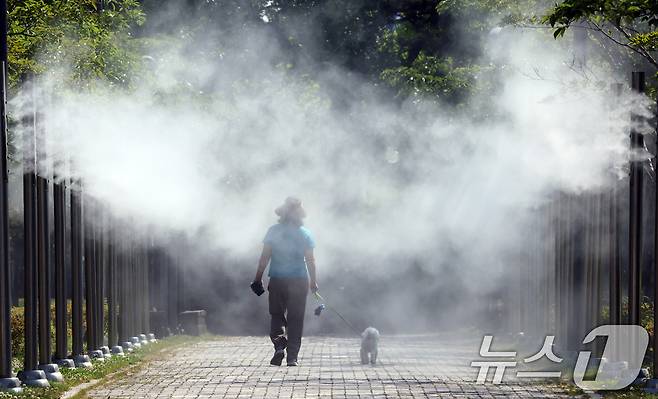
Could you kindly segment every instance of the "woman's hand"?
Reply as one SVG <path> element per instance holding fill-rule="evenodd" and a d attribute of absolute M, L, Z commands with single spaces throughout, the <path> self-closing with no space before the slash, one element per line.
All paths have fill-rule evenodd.
<path fill-rule="evenodd" d="M 310 282 L 310 290 L 313 292 L 311 293 L 316 293 L 318 291 L 318 287 L 317 282 L 313 280 L 313 281 Z"/>
<path fill-rule="evenodd" d="M 250 286 L 250 287 L 254 293 L 258 296 L 261 296 L 265 291 L 261 281 L 260 280 L 258 281 L 254 281 Z"/>

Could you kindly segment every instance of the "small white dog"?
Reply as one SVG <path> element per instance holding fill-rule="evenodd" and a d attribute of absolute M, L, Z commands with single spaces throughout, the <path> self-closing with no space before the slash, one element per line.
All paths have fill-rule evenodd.
<path fill-rule="evenodd" d="M 367 327 L 361 335 L 362 337 L 360 354 L 361 358 L 361 364 L 368 364 L 369 361 L 373 366 L 376 362 L 378 351 L 378 343 L 380 335 L 378 330 L 373 327 Z"/>

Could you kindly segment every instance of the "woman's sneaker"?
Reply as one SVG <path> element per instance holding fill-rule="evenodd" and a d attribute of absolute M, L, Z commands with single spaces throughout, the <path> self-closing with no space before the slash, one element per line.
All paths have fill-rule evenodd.
<path fill-rule="evenodd" d="M 295 360 L 291 361 L 289 361 L 287 362 L 287 366 L 291 367 L 295 367 L 298 366 L 298 362 Z"/>
<path fill-rule="evenodd" d="M 282 361 L 285 356 L 284 349 L 279 349 L 281 350 L 276 350 L 270 362 L 270 364 L 276 366 L 280 366 L 282 363 Z"/>

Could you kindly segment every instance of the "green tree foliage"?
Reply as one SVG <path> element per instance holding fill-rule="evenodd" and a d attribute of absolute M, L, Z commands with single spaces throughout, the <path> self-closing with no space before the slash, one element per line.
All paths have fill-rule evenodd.
<path fill-rule="evenodd" d="M 391 89 L 401 100 L 415 95 L 453 102 L 462 101 L 472 90 L 471 78 L 478 68 L 472 65 L 481 53 L 477 40 L 461 40 L 471 32 L 469 24 L 456 17 L 455 8 L 445 0 L 356 0 L 324 1 L 278 0 L 269 3 L 262 11 L 272 23 L 280 25 L 276 30 L 285 32 L 282 36 L 293 42 L 293 47 L 297 53 L 304 53 L 315 62 L 329 62 L 336 63 L 346 69 Z"/>
<path fill-rule="evenodd" d="M 139 53 L 131 32 L 134 27 L 143 23 L 145 17 L 137 0 L 106 0 L 102 9 L 98 0 L 10 0 L 8 5 L 9 9 L 9 26 L 8 39 L 10 83 L 14 85 L 21 81 L 30 73 L 38 74 L 48 70 L 56 69 L 65 71 L 70 83 L 81 84 L 99 78 L 118 85 L 129 84 L 134 66 L 139 60 Z"/>
<path fill-rule="evenodd" d="M 566 0 L 556 5 L 546 16 L 544 21 L 554 28 L 554 34 L 556 38 L 563 36 L 567 29 L 576 24 L 580 24 L 581 28 L 592 30 L 614 44 L 634 52 L 656 68 L 658 68 L 658 60 L 655 55 L 658 48 L 658 3 L 654 0 Z"/>
<path fill-rule="evenodd" d="M 455 104 L 467 98 L 475 87 L 473 77 L 481 72 L 480 62 L 482 33 L 492 29 L 491 10 L 495 9 L 506 15 L 513 13 L 508 9 L 519 8 L 518 3 L 505 0 L 471 1 L 427 0 L 260 0 L 238 1 L 187 0 L 183 2 L 144 0 L 143 6 L 148 15 L 159 15 L 149 19 L 143 31 L 147 36 L 152 32 L 166 32 L 173 37 L 191 37 L 201 57 L 244 57 L 240 48 L 232 48 L 231 38 L 248 36 L 251 30 L 263 32 L 276 43 L 277 53 L 270 61 L 285 68 L 290 73 L 313 77 L 334 66 L 339 66 L 341 70 L 365 80 L 403 100 L 409 97 L 422 96 Z M 330 86 L 336 91 L 335 102 L 348 94 L 340 91 L 340 82 L 333 82 Z"/>
<path fill-rule="evenodd" d="M 478 78 L 487 73 L 492 71 L 493 67 L 483 57 L 483 44 L 492 28 L 499 26 L 510 25 L 534 20 L 533 8 L 536 2 L 532 0 L 519 1 L 505 0 L 445 0 L 434 3 L 434 10 L 425 10 L 426 13 L 435 15 L 429 19 L 438 24 L 432 28 L 418 29 L 419 25 L 402 20 L 396 22 L 393 28 L 382 33 L 378 39 L 380 50 L 387 51 L 397 55 L 399 65 L 386 67 L 379 76 L 402 97 L 417 96 L 433 98 L 449 103 L 458 104 L 462 102 L 477 90 L 486 88 Z"/>
<path fill-rule="evenodd" d="M 62 68 L 71 82 L 85 84 L 99 78 L 120 86 L 129 86 L 142 59 L 143 44 L 148 43 L 150 52 L 180 46 L 190 61 L 202 57 L 211 62 L 229 57 L 257 57 L 236 38 L 248 37 L 254 31 L 266 34 L 276 46 L 267 60 L 289 73 L 304 77 L 313 86 L 313 79 L 336 64 L 349 74 L 354 74 L 402 100 L 412 97 L 422 97 L 455 104 L 464 101 L 479 87 L 478 77 L 492 68 L 482 56 L 483 41 L 494 26 L 534 21 L 533 11 L 539 0 L 183 0 L 105 0 L 102 13 L 99 0 L 10 0 L 10 77 L 13 85 L 29 73 Z M 627 47 L 649 54 L 655 47 L 655 5 L 649 0 L 598 1 L 570 0 L 559 4 L 547 19 L 561 35 L 570 24 L 587 17 L 598 24 L 595 16 L 600 15 L 623 29 L 633 22 Z M 245 79 L 256 85 L 260 79 L 245 69 Z M 617 18 L 612 16 L 621 11 L 626 4 L 625 14 Z M 641 26 L 654 28 L 640 32 L 636 27 Z M 195 87 L 196 93 L 205 92 L 205 87 Z M 335 98 L 342 98 L 346 94 L 338 92 Z M 587 4 L 603 4 L 597 8 Z M 185 48 L 184 42 L 195 44 Z"/>
<path fill-rule="evenodd" d="M 494 26 L 534 21 L 533 12 L 538 0 L 184 0 L 105 0 L 102 8 L 100 0 L 9 0 L 9 31 L 10 79 L 13 86 L 28 74 L 55 69 L 64 70 L 69 81 L 81 85 L 99 78 L 120 86 L 129 86 L 141 61 L 142 43 L 165 49 L 186 40 L 196 44 L 189 49 L 191 58 L 253 57 L 233 39 L 247 36 L 254 30 L 264 33 L 278 45 L 271 61 L 290 73 L 311 78 L 333 64 L 372 83 L 402 99 L 419 96 L 456 104 L 469 97 L 478 86 L 475 79 L 491 68 L 482 57 L 482 41 Z M 635 53 L 656 66 L 655 52 L 658 45 L 658 3 L 652 0 L 566 0 L 553 7 L 543 21 L 552 26 L 556 37 L 562 35 L 572 25 L 585 23 L 589 29 Z M 610 49 L 610 60 L 624 58 Z"/>

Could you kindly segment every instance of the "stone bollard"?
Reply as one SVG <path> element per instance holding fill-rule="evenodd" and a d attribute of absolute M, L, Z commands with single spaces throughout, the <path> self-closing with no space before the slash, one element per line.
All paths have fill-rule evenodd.
<path fill-rule="evenodd" d="M 123 342 L 121 346 L 122 346 L 124 352 L 127 353 L 131 353 L 134 351 L 134 347 L 132 343 L 133 342 L 127 341 L 125 342 Z"/>
<path fill-rule="evenodd" d="M 0 378 L 0 392 L 7 392 L 11 393 L 16 394 L 23 392 L 21 385 L 21 383 L 19 379 L 15 377 L 8 377 L 6 378 Z"/>
<path fill-rule="evenodd" d="M 92 366 L 91 360 L 89 356 L 87 355 L 82 354 L 80 355 L 74 356 L 73 360 L 75 364 L 76 367 L 89 368 L 93 367 Z"/>
<path fill-rule="evenodd" d="M 108 346 L 103 346 L 99 349 L 102 351 L 104 359 L 105 358 L 111 358 L 112 356 L 110 349 Z"/>
<path fill-rule="evenodd" d="M 43 388 L 51 386 L 50 385 L 46 376 L 45 372 L 42 370 L 31 370 L 27 371 L 22 371 L 18 373 L 18 377 L 21 381 L 23 386 Z"/>
<path fill-rule="evenodd" d="M 63 382 L 64 378 L 59 370 L 59 367 L 55 364 L 44 364 L 37 367 L 44 372 L 48 381 L 57 382 Z"/>
<path fill-rule="evenodd" d="M 141 344 L 140 339 L 138 336 L 134 336 L 130 338 L 130 342 L 132 343 L 134 349 L 138 349 L 141 348 Z"/>
<path fill-rule="evenodd" d="M 111 349 L 111 354 L 114 356 L 124 357 L 125 355 L 124 351 L 122 346 L 120 346 L 116 345 L 118 346 L 113 346 Z"/>

